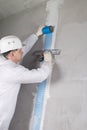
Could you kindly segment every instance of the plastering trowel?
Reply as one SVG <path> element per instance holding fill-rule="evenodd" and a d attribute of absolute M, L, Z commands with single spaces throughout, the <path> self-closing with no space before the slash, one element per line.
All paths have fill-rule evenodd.
<path fill-rule="evenodd" d="M 47 51 L 51 53 L 53 57 L 56 55 L 60 55 L 61 50 L 59 49 L 47 49 L 43 50 L 37 50 L 32 53 L 32 55 L 36 56 L 38 60 L 39 62 L 40 60 L 40 62 L 44 60 L 44 55 L 43 55 L 45 51 Z"/>

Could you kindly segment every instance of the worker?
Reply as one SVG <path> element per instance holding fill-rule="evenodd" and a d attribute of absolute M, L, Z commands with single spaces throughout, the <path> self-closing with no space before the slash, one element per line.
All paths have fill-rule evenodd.
<path fill-rule="evenodd" d="M 39 68 L 30 70 L 19 64 L 20 61 L 24 56 L 32 47 L 36 42 L 37 41 L 39 36 L 42 35 L 42 28 L 40 27 L 37 32 L 36 34 L 33 34 L 23 42 L 23 45 L 21 41 L 18 37 L 12 35 L 1 38 L 0 43 L 0 130 L 8 130 L 9 128 L 10 123 L 12 118 L 15 111 L 15 110 L 17 99 L 21 84 L 36 83 L 38 83 L 44 81 L 49 76 L 51 68 L 51 57 L 52 59 L 50 52 L 44 52 L 44 60 L 40 67 Z"/>

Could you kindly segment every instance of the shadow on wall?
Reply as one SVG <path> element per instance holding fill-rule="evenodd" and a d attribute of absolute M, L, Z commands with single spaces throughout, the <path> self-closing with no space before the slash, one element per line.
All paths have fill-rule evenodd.
<path fill-rule="evenodd" d="M 17 104 L 15 113 L 10 126 L 9 130 L 29 130 L 29 123 L 31 118 L 33 107 L 34 93 L 36 93 L 36 86 L 38 85 L 34 84 L 29 84 L 27 85 L 22 85 L 21 89 L 19 93 Z"/>
<path fill-rule="evenodd" d="M 62 79 L 62 75 L 60 67 L 56 62 L 53 66 L 53 67 L 52 73 L 51 84 L 55 84 L 57 82 Z"/>
<path fill-rule="evenodd" d="M 35 51 L 38 50 L 39 50 L 43 48 L 43 37 L 41 36 L 34 46 L 29 52 L 30 53 L 27 53 L 22 62 L 22 65 L 30 69 L 37 68 L 37 60 L 35 56 L 31 54 Z"/>

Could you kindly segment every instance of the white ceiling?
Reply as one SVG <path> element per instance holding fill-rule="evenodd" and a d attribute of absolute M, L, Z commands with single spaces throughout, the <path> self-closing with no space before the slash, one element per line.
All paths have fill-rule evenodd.
<path fill-rule="evenodd" d="M 2 19 L 6 17 L 21 11 L 27 9 L 27 8 L 31 8 L 37 5 L 38 4 L 39 4 L 44 1 L 47 1 L 45 0 L 0 0 L 0 19 Z"/>

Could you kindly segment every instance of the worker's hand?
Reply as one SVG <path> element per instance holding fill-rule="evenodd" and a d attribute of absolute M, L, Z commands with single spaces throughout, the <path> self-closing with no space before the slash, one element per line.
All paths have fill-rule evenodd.
<path fill-rule="evenodd" d="M 41 25 L 38 29 L 36 33 L 37 36 L 39 36 L 43 35 L 42 29 L 44 26 L 45 25 Z"/>
<path fill-rule="evenodd" d="M 50 63 L 52 62 L 52 55 L 50 51 L 45 51 L 44 54 L 44 61 Z"/>

